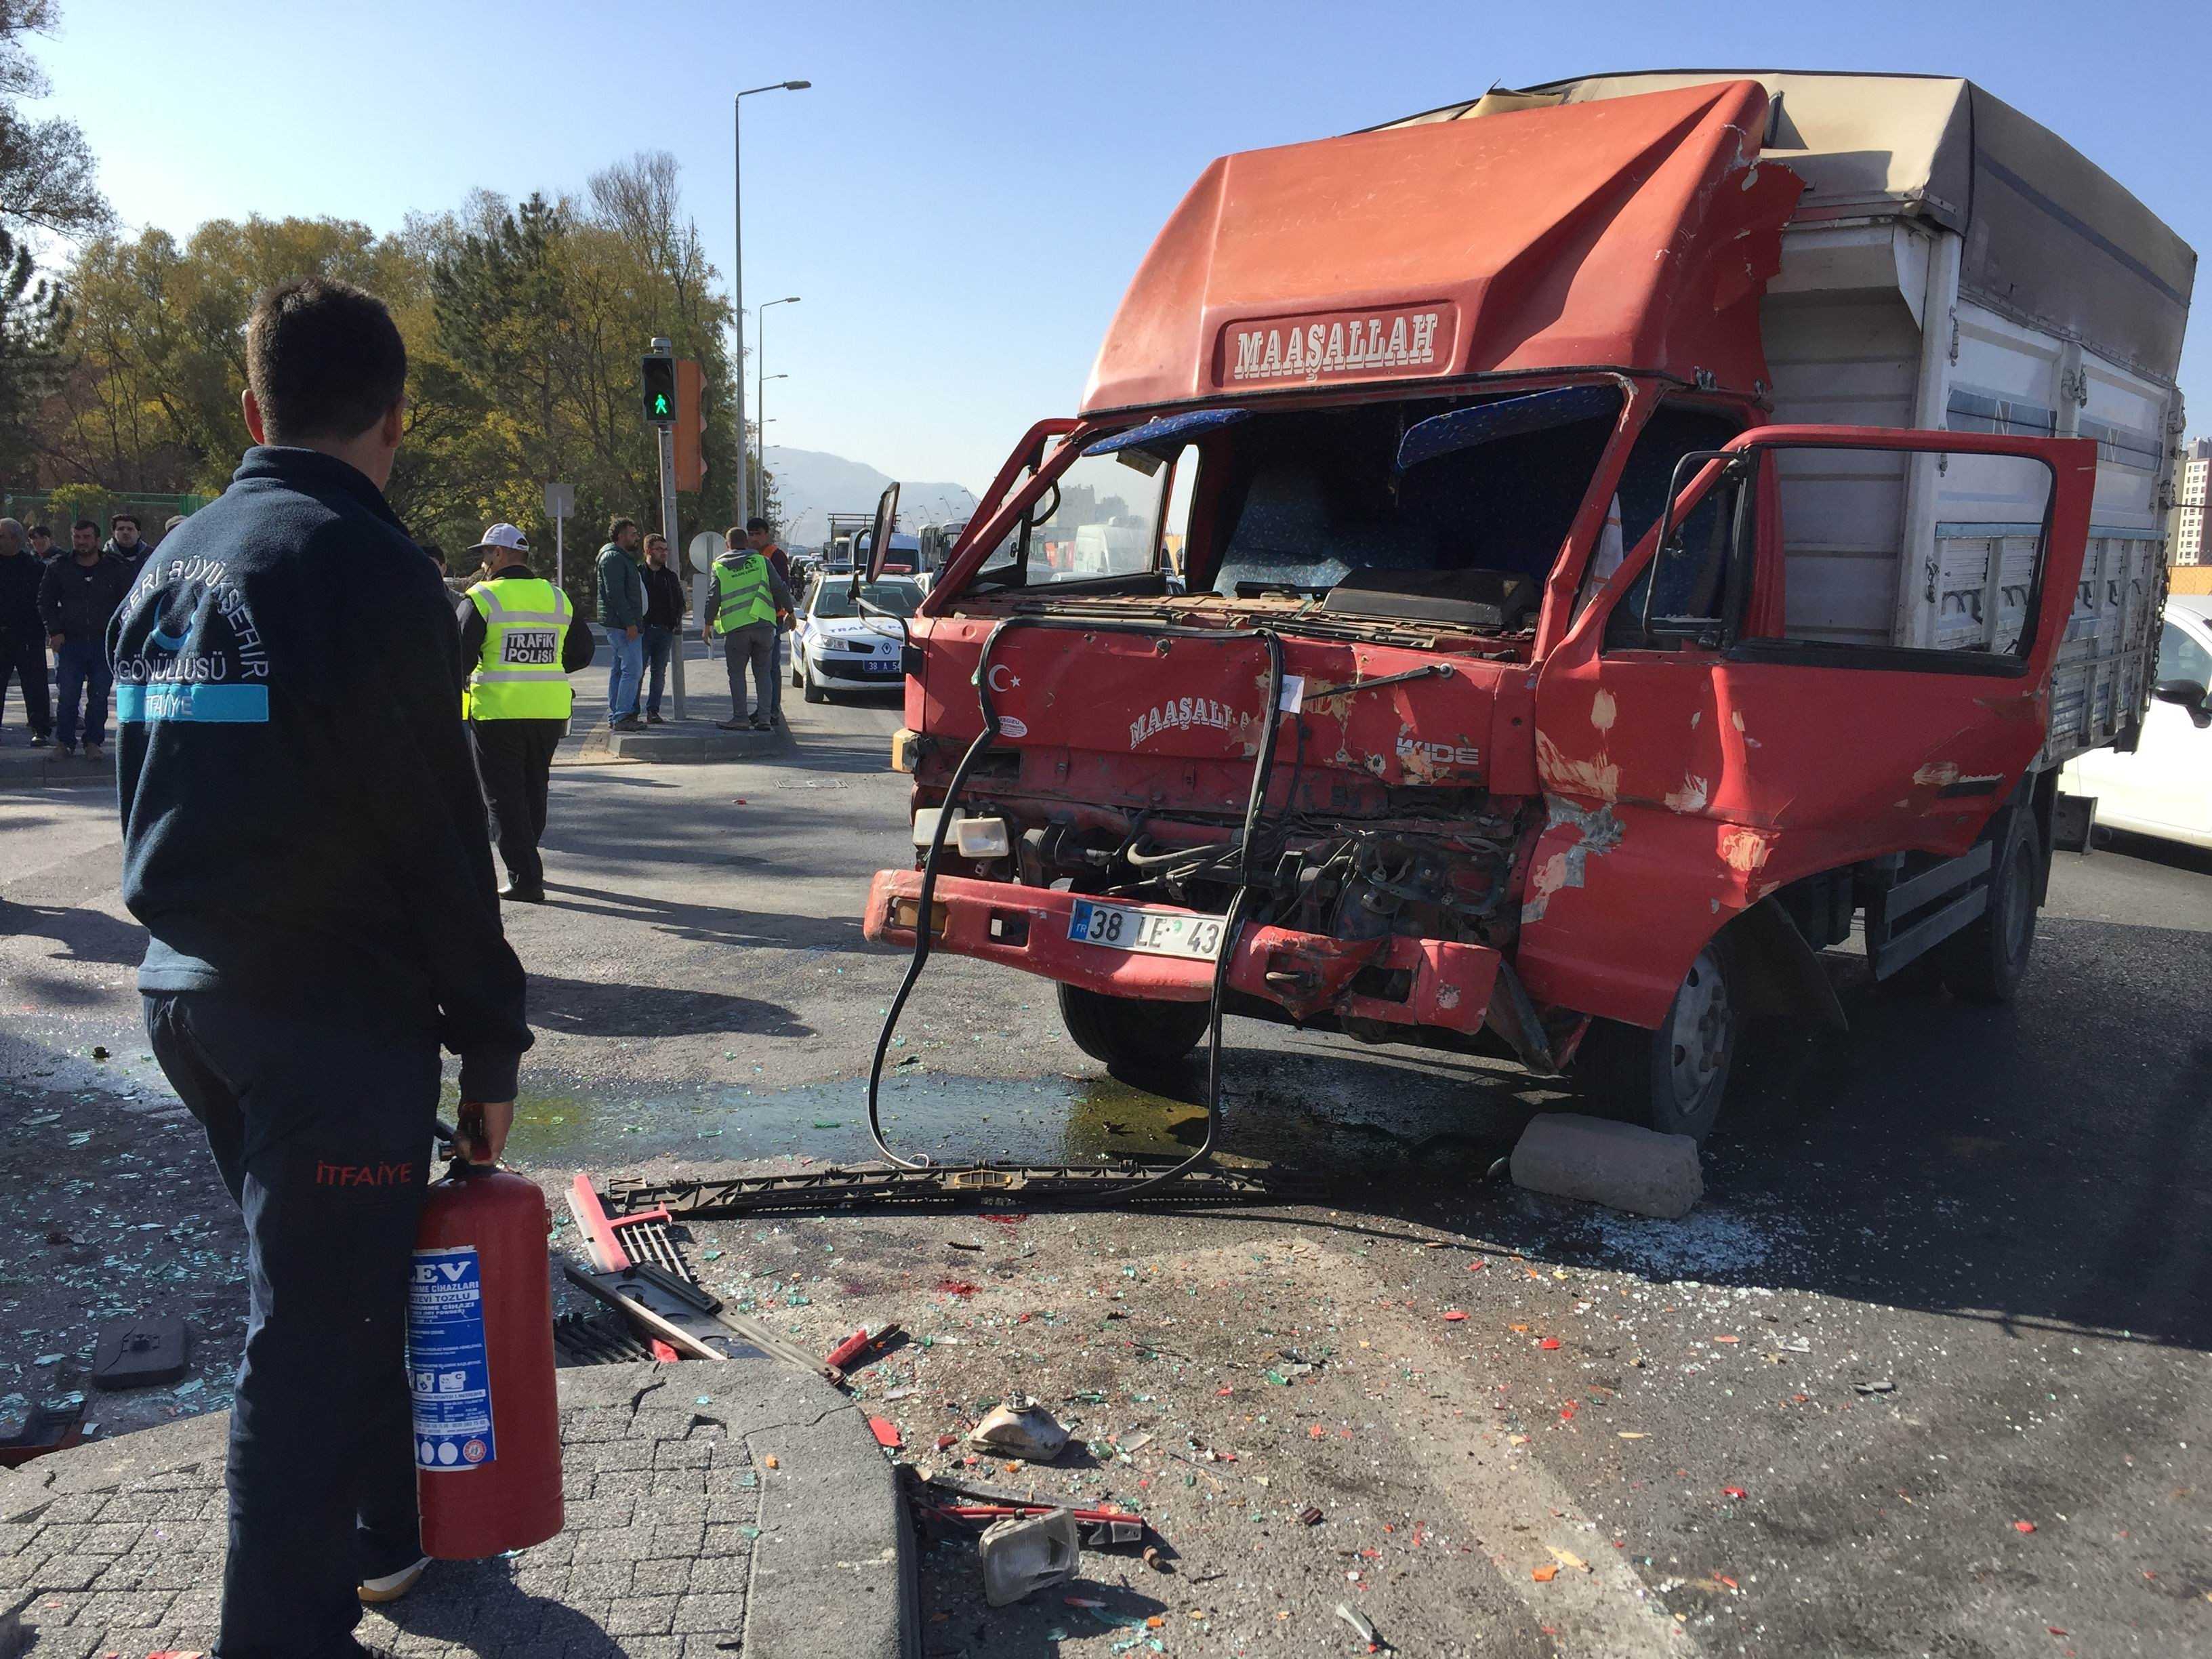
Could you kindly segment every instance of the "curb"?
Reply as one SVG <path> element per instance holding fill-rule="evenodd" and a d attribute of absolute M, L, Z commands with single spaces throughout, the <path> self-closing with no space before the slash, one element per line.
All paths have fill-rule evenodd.
<path fill-rule="evenodd" d="M 895 1470 L 878 1448 L 858 1405 L 821 1379 L 775 1362 L 735 1362 L 672 1367 L 652 1362 L 564 1370 L 559 1373 L 562 1407 L 632 1410 L 655 1391 L 676 1389 L 680 1407 L 694 1386 L 714 1386 L 714 1412 L 732 1435 L 744 1437 L 761 1476 L 761 1537 L 755 1544 L 741 1648 L 747 1659 L 814 1659 L 833 1651 L 842 1659 L 896 1659 L 918 1650 L 905 1638 L 918 1628 L 912 1546 Z"/>
<path fill-rule="evenodd" d="M 52 1503 L 65 1496 L 112 1491 L 133 1483 L 212 1462 L 220 1463 L 227 1455 L 229 1413 L 207 1413 L 48 1454 L 13 1470 L 0 1470 L 0 1525 L 33 1521 Z"/>
<path fill-rule="evenodd" d="M 609 732 L 605 739 L 605 752 L 618 759 L 662 763 L 741 761 L 783 753 L 795 746 L 787 727 L 768 732 L 725 731 L 717 726 L 687 720 L 682 727 L 669 726 L 637 732 Z"/>

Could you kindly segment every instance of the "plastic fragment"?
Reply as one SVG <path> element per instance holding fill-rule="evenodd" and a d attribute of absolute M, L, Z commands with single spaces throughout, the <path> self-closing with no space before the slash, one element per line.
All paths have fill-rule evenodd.
<path fill-rule="evenodd" d="M 2029 1534 L 2037 1530 L 2036 1523 L 2021 1519 L 2013 1523 L 2014 1530 L 2022 1534 Z"/>
<path fill-rule="evenodd" d="M 1376 1628 L 1372 1622 L 1346 1602 L 1339 1602 L 1335 1609 L 1336 1616 L 1352 1626 L 1361 1640 L 1371 1644 L 1377 1641 Z"/>
<path fill-rule="evenodd" d="M 1559 1570 L 1558 1565 L 1547 1563 L 1532 1569 L 1531 1575 L 1532 1579 L 1539 1583 L 1551 1583 L 1556 1578 Z"/>
<path fill-rule="evenodd" d="M 1048 1411 L 1033 1399 L 1001 1403 L 992 1409 L 969 1435 L 970 1443 L 997 1454 L 1034 1462 L 1048 1462 L 1060 1455 L 1068 1443 L 1069 1432 Z"/>

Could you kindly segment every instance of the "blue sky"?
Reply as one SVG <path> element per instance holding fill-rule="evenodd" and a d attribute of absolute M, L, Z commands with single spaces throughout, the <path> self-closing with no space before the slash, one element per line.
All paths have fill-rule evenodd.
<path fill-rule="evenodd" d="M 56 87 L 44 106 L 83 125 L 123 219 L 183 232 L 210 216 L 332 215 L 395 228 L 409 210 L 449 207 L 477 185 L 512 195 L 578 187 L 597 167 L 642 149 L 668 149 L 683 162 L 687 204 L 725 273 L 732 246 L 730 92 L 775 79 L 811 78 L 813 89 L 745 100 L 746 298 L 802 295 L 769 316 L 770 441 L 835 452 L 903 477 L 984 483 L 1030 420 L 1073 410 L 1110 312 L 1160 222 L 1217 154 L 1340 132 L 1507 85 L 1615 69 L 1742 64 L 1942 72 L 1972 77 L 2059 132 L 2131 189 L 2201 251 L 2212 243 L 2212 100 L 2202 94 L 2208 29 L 2198 5 L 1873 3 L 1754 9 L 1602 4 L 1154 3 L 738 5 L 670 0 L 646 8 L 555 0 L 383 0 L 373 6 L 237 0 L 64 0 L 61 35 L 37 46 Z M 2183 372 L 2196 431 L 2212 428 L 2212 315 L 2200 316 Z"/>

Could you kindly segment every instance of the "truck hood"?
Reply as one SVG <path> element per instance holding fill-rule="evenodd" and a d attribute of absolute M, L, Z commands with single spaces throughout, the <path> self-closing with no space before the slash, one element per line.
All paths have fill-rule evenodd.
<path fill-rule="evenodd" d="M 1242 811 L 1264 729 L 1269 657 L 1262 641 L 1231 630 L 1212 639 L 1016 628 L 1001 635 L 987 672 L 1005 749 L 1020 750 L 1023 793 L 1060 793 L 1096 805 L 1214 813 Z M 1283 712 L 1304 726 L 1302 759 L 1297 726 L 1286 718 L 1278 739 L 1276 798 L 1297 770 L 1304 799 L 1318 809 L 1381 811 L 1385 788 L 1493 787 L 1501 769 L 1515 782 L 1532 775 L 1527 712 L 1532 699 L 1527 666 L 1388 646 L 1285 637 Z M 982 727 L 973 677 L 990 622 L 950 617 L 928 623 L 927 678 L 909 684 L 909 723 L 957 754 Z M 1417 671 L 1424 677 L 1357 692 L 1340 688 Z"/>
<path fill-rule="evenodd" d="M 1567 367 L 1615 366 L 1751 393 L 1769 379 L 1758 328 L 1758 300 L 1779 263 L 1781 234 L 1803 181 L 1759 152 L 1769 98 L 1757 81 L 1741 80 L 1462 121 L 1443 121 L 1231 155 L 1214 161 L 1180 204 L 1140 265 L 1103 341 L 1083 404 L 1085 415 L 1232 394 Z"/>

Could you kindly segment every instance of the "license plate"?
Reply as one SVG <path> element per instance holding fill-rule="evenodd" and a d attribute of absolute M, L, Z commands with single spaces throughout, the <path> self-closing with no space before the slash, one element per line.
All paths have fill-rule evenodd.
<path fill-rule="evenodd" d="M 865 672 L 886 674 L 897 672 L 901 665 L 898 659 L 891 658 L 864 659 L 860 665 Z"/>
<path fill-rule="evenodd" d="M 1218 957 L 1224 927 L 1220 918 L 1078 901 L 1073 909 L 1068 937 L 1072 940 L 1130 951 L 1211 961 Z"/>

